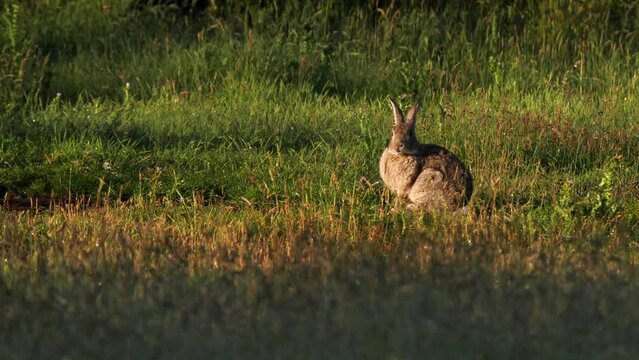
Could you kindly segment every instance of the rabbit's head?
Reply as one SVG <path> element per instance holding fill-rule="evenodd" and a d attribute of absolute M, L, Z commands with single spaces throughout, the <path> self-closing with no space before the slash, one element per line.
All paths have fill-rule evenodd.
<path fill-rule="evenodd" d="M 395 124 L 392 130 L 392 136 L 388 148 L 400 154 L 407 155 L 415 154 L 418 149 L 419 143 L 416 137 L 415 132 L 416 114 L 419 107 L 419 101 L 415 102 L 409 110 L 405 119 L 401 110 L 395 102 L 391 99 L 389 99 L 393 109 Z"/>

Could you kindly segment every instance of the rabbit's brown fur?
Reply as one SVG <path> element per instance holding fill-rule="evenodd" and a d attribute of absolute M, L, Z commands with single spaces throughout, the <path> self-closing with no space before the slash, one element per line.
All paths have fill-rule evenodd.
<path fill-rule="evenodd" d="M 430 144 L 420 144 L 415 135 L 415 121 L 419 103 L 415 103 L 408 112 L 405 120 L 402 112 L 394 101 L 390 100 L 393 107 L 395 122 L 392 137 L 380 160 L 380 175 L 387 187 L 401 197 L 407 199 L 418 208 L 437 210 L 445 209 L 452 210 L 459 210 L 466 205 L 473 191 L 472 176 L 463 163 L 452 153 L 441 146 Z"/>

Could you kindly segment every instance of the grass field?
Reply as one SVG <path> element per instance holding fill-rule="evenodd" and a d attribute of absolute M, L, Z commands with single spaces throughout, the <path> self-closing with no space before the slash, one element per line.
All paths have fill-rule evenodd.
<path fill-rule="evenodd" d="M 3 0 L 0 27 L 0 359 L 344 358 L 387 359 L 637 359 L 639 350 L 639 1 L 475 1 L 360 1 L 353 6 L 337 1 L 216 2 L 200 15 L 159 7 L 133 9 L 129 0 Z M 423 98 L 416 132 L 421 141 L 446 146 L 460 157 L 473 172 L 475 188 L 467 216 L 415 213 L 394 208 L 393 197 L 379 181 L 378 160 L 391 135 L 392 115 L 387 98 L 400 99 L 405 107 L 413 100 L 409 94 Z"/>

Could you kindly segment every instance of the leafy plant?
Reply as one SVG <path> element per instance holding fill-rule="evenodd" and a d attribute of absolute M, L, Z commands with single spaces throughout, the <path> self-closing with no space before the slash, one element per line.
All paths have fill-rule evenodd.
<path fill-rule="evenodd" d="M 615 197 L 614 190 L 615 184 L 617 180 L 617 174 L 623 163 L 620 157 L 614 157 L 600 172 L 598 184 L 593 186 L 589 183 L 581 184 L 582 191 L 576 191 L 574 181 L 570 180 L 564 181 L 561 186 L 555 211 L 558 216 L 567 224 L 571 224 L 576 216 L 580 217 L 589 216 L 595 218 L 611 218 L 618 214 L 620 210 L 619 200 Z"/>
<path fill-rule="evenodd" d="M 0 112 L 9 113 L 22 108 L 26 109 L 25 105 L 32 105 L 37 103 L 45 80 L 48 61 L 48 56 L 43 57 L 39 56 L 37 48 L 31 45 L 29 40 L 22 28 L 22 4 L 17 1 L 11 1 L 2 8 L 1 25 L 0 29 L 2 37 L 6 39 L 6 45 L 0 47 Z"/>

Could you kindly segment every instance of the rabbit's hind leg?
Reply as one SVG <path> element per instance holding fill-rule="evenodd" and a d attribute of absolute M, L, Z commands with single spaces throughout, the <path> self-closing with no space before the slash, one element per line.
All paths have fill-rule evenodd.
<path fill-rule="evenodd" d="M 409 200 L 418 207 L 422 208 L 433 209 L 433 210 L 445 208 L 448 202 L 444 195 L 443 188 L 443 173 L 438 170 L 430 168 L 425 168 L 419 175 L 413 185 L 411 190 L 407 195 Z"/>

